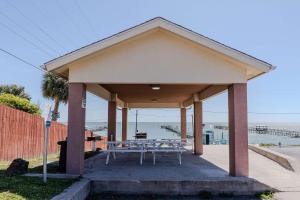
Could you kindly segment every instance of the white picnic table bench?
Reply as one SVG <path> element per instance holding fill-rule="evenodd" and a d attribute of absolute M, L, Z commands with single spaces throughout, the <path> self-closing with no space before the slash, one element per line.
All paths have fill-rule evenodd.
<path fill-rule="evenodd" d="M 147 152 L 148 152 L 152 153 L 153 157 L 153 165 L 155 165 L 156 161 L 156 154 L 159 153 L 175 153 L 177 154 L 177 158 L 179 162 L 179 165 L 181 165 L 181 158 L 182 152 L 186 151 L 185 150 L 183 146 L 185 143 L 180 140 L 170 139 L 157 140 L 153 139 L 141 139 L 137 140 L 116 141 L 112 141 L 106 142 L 107 144 L 107 150 L 102 151 L 107 152 L 106 163 L 107 166 L 109 164 L 110 154 L 112 153 L 114 159 L 116 159 L 116 153 L 140 153 L 140 165 L 144 164 L 143 163 L 143 158 L 144 160 Z"/>

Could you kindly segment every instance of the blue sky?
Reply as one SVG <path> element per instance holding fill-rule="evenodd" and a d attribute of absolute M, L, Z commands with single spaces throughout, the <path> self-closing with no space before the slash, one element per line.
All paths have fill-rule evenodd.
<path fill-rule="evenodd" d="M 39 66 L 51 59 L 90 43 L 108 36 L 155 17 L 160 16 L 193 30 L 197 32 L 277 66 L 277 70 L 252 80 L 248 84 L 248 106 L 250 122 L 300 122 L 300 95 L 299 90 L 300 80 L 299 76 L 300 72 L 300 1 L 261 0 L 237 1 L 199 1 L 153 0 L 149 1 L 131 0 L 126 1 L 70 0 L 29 0 L 25 1 L 17 0 L 0 0 L 0 48 L 7 50 L 35 65 Z M 32 96 L 32 100 L 43 108 L 48 101 L 42 97 L 40 87 L 42 72 L 0 52 L 0 84 L 17 84 L 25 86 L 28 93 Z M 204 102 L 204 111 L 215 111 L 220 113 L 204 112 L 204 121 L 227 121 L 227 92 Z M 87 121 L 107 121 L 107 102 L 89 94 L 87 100 Z M 179 110 L 155 110 L 140 110 L 140 121 L 179 121 Z M 66 121 L 67 106 L 61 106 L 61 121 Z M 130 110 L 129 121 L 134 121 L 134 110 Z M 120 120 L 120 114 L 118 110 L 118 120 Z"/>

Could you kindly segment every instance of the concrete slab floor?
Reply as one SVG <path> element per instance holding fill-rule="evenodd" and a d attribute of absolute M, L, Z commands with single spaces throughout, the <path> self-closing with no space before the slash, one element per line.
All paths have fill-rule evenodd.
<path fill-rule="evenodd" d="M 205 180 L 216 180 L 220 179 L 225 180 L 237 180 L 244 179 L 241 177 L 232 177 L 228 176 L 229 161 L 228 146 L 226 145 L 204 145 L 204 154 L 201 156 L 195 156 L 189 151 L 184 153 L 182 159 L 182 166 L 178 165 L 176 154 L 161 154 L 157 156 L 156 165 L 153 166 L 151 154 L 147 154 L 142 166 L 139 165 L 139 154 L 117 154 L 117 159 L 115 160 L 111 159 L 109 166 L 105 166 L 105 154 L 99 155 L 94 161 L 86 167 L 84 176 L 93 180 Z M 300 191 L 300 178 L 299 174 L 289 171 L 272 161 L 254 152 L 249 150 L 249 161 L 250 177 L 258 181 L 259 182 L 281 191 L 298 192 Z"/>
<path fill-rule="evenodd" d="M 152 158 L 152 154 L 146 154 L 146 158 L 143 162 L 143 166 L 139 164 L 139 158 L 141 156 L 137 153 L 131 153 L 117 154 L 116 160 L 111 159 L 111 160 L 108 166 L 105 165 L 105 160 L 106 156 L 104 155 L 99 156 L 92 166 L 86 171 L 85 177 L 95 180 L 99 179 L 104 180 L 196 180 L 210 178 L 216 179 L 221 178 L 229 179 L 234 178 L 229 176 L 227 171 L 202 158 L 202 157 L 193 155 L 191 152 L 185 152 L 182 157 L 183 158 L 181 167 L 179 166 L 176 154 L 158 154 L 156 157 L 156 165 L 153 165 Z"/>

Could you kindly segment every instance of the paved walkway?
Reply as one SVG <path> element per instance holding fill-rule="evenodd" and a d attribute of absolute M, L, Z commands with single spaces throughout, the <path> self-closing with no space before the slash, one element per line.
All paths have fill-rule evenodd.
<path fill-rule="evenodd" d="M 282 192 L 276 193 L 274 199 L 279 200 L 300 200 L 300 174 L 295 173 L 285 169 L 278 164 L 250 150 L 249 151 L 249 167 L 250 177 L 251 177 Z M 206 146 L 205 149 L 206 153 L 202 157 L 214 163 L 218 166 L 227 171 L 229 169 L 228 160 L 228 146 Z M 298 157 L 300 154 L 296 153 L 300 148 L 293 148 L 286 150 L 286 148 L 282 148 L 278 152 L 283 153 L 288 152 L 287 155 L 292 156 L 295 152 Z M 220 151 L 222 151 L 222 155 L 220 158 Z"/>
<path fill-rule="evenodd" d="M 300 162 L 300 147 L 298 146 L 290 146 L 288 147 L 280 147 L 282 148 L 276 147 L 270 147 L 271 150 L 276 151 L 280 153 L 284 154 L 296 159 Z M 300 198 L 300 190 L 297 191 L 296 187 L 295 189 L 294 187 L 295 191 L 284 192 L 276 193 L 275 195 L 275 199 L 282 200 L 299 200 Z M 292 164 L 298 164 L 298 166 L 293 166 L 300 169 L 299 163 L 295 162 Z M 299 172 L 298 173 L 299 175 Z"/>
<path fill-rule="evenodd" d="M 280 147 L 282 148 L 276 147 L 270 147 L 271 150 L 276 151 L 280 153 L 285 154 L 294 158 L 298 159 L 300 162 L 300 146 L 289 146 L 287 147 Z"/>
<path fill-rule="evenodd" d="M 283 191 L 300 192 L 300 175 L 286 169 L 281 166 L 275 162 L 250 150 L 249 151 L 249 167 L 250 177 L 255 179 L 278 190 Z M 212 145 L 210 146 L 205 146 L 203 158 L 211 162 L 220 167 L 226 171 L 228 171 L 229 167 L 228 154 L 228 146 L 224 145 Z"/>

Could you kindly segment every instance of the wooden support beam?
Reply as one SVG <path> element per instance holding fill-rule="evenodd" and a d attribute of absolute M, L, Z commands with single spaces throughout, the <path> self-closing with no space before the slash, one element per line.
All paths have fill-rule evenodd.
<path fill-rule="evenodd" d="M 126 107 L 126 103 L 124 101 L 117 97 L 116 101 L 117 105 L 117 106 L 122 108 Z"/>
<path fill-rule="evenodd" d="M 178 103 L 127 103 L 127 106 L 130 108 L 180 108 L 180 104 Z"/>
<path fill-rule="evenodd" d="M 210 86 L 204 90 L 198 93 L 199 99 L 203 101 L 204 100 L 208 98 L 216 95 L 226 90 L 227 88 L 228 90 L 228 85 L 212 85 Z"/>
<path fill-rule="evenodd" d="M 88 84 L 86 85 L 87 87 L 87 91 L 97 96 L 106 100 L 110 100 L 111 98 L 111 93 L 103 87 L 101 85 L 97 84 Z"/>
<path fill-rule="evenodd" d="M 97 84 L 87 84 L 87 91 L 95 95 L 108 101 L 113 101 L 117 102 L 117 106 L 122 108 L 125 107 L 125 102 L 118 97 L 117 94 L 113 94 L 111 93 L 103 87 L 101 85 Z"/>
<path fill-rule="evenodd" d="M 212 85 L 197 93 L 193 94 L 193 95 L 182 103 L 182 104 L 184 107 L 188 107 L 192 105 L 193 103 L 198 101 L 202 101 L 208 98 L 218 94 L 228 89 L 228 85 Z"/>
<path fill-rule="evenodd" d="M 126 107 L 126 105 L 124 101 L 119 98 L 117 94 L 113 93 L 115 94 L 111 94 L 110 99 L 109 101 L 116 102 L 117 106 L 122 108 Z"/>

